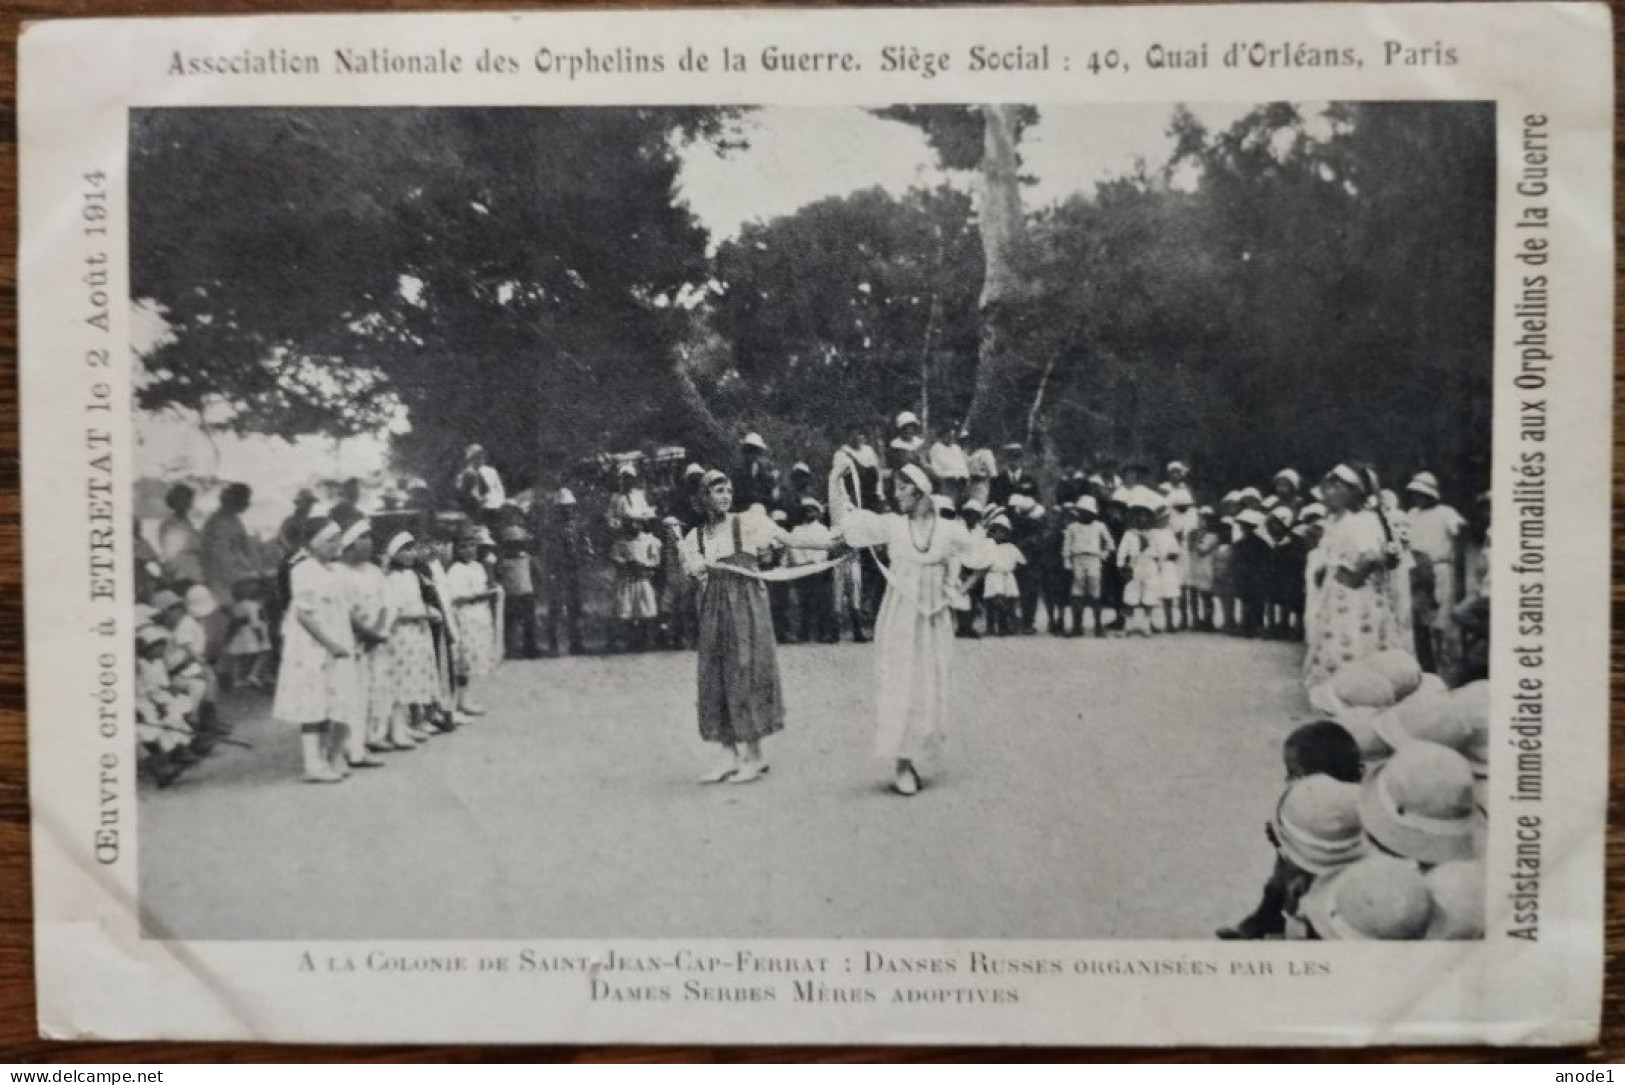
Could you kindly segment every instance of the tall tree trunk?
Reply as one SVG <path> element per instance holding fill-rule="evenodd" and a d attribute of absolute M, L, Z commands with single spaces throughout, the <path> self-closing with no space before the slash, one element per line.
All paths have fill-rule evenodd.
<path fill-rule="evenodd" d="M 973 396 L 966 423 L 980 441 L 988 441 L 1011 424 L 1015 412 L 1010 391 L 1020 361 L 1012 333 L 1014 320 L 1029 292 L 1026 273 L 1025 234 L 1016 149 L 1016 106 L 1004 104 L 982 105 L 984 131 L 979 218 L 984 260 L 984 280 L 979 302 L 981 321 L 979 349 Z"/>
<path fill-rule="evenodd" d="M 678 358 L 672 362 L 671 371 L 679 402 L 688 418 L 690 431 L 695 434 L 698 447 L 689 450 L 690 459 L 704 458 L 712 462 L 724 462 L 733 449 L 730 436 L 715 415 L 682 360 Z"/>

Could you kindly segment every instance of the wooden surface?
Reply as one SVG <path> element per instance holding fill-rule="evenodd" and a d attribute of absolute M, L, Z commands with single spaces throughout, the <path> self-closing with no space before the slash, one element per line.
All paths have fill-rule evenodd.
<path fill-rule="evenodd" d="M 521 3 L 435 3 L 424 0 L 362 0 L 334 6 L 318 0 L 289 0 L 280 4 L 235 0 L 136 0 L 96 3 L 84 0 L 7 4 L 0 22 L 0 220 L 6 240 L 0 256 L 0 1062 L 214 1062 L 306 1060 L 405 1061 L 740 1061 L 956 1061 L 964 1059 L 1125 1061 L 1350 1060 L 1362 1061 L 1561 1060 L 1617 1061 L 1625 1057 L 1625 1012 L 1620 955 L 1625 948 L 1625 833 L 1621 830 L 1625 752 L 1621 729 L 1613 728 L 1608 855 L 1607 985 L 1602 1045 L 1592 1050 L 1506 1052 L 1489 1049 L 1392 1049 L 1364 1052 L 993 1049 L 923 1048 L 664 1048 L 290 1047 L 251 1044 L 53 1043 L 37 1040 L 35 1026 L 29 824 L 26 778 L 24 681 L 19 516 L 16 375 L 16 37 L 22 21 L 39 18 L 125 15 L 246 14 L 343 9 L 357 11 L 519 9 L 535 6 Z M 1619 458 L 1622 429 L 1616 404 L 1614 570 L 1612 605 L 1616 627 L 1625 613 L 1622 609 Z M 1621 659 L 1616 637 L 1612 667 L 1613 712 L 1622 710 Z M 1619 25 L 1625 0 L 1614 0 L 1616 71 L 1622 67 Z M 1616 391 L 1620 378 L 1616 334 Z"/>

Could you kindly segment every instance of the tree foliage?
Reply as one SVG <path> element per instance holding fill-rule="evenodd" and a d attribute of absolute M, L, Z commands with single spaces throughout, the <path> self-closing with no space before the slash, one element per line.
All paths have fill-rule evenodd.
<path fill-rule="evenodd" d="M 683 140 L 727 138 L 729 113 L 702 109 L 491 110 L 423 109 L 188 109 L 137 111 L 131 122 L 133 294 L 159 311 L 173 333 L 146 357 L 140 405 L 207 409 L 233 429 L 287 434 L 360 432 L 405 410 L 412 429 L 397 442 L 408 463 L 444 464 L 448 450 L 476 437 L 523 476 L 535 465 L 655 429 L 704 435 L 711 422 L 681 386 L 677 350 L 692 318 L 678 300 L 707 278 L 706 235 L 674 195 Z M 582 411 L 588 401 L 617 409 Z"/>

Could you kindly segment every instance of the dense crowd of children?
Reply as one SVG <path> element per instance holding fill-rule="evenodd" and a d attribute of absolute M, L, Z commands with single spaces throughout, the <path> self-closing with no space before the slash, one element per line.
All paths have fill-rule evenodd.
<path fill-rule="evenodd" d="M 1267 830 L 1278 860 L 1259 907 L 1222 937 L 1457 937 L 1475 929 L 1469 890 L 1482 881 L 1473 777 L 1481 779 L 1488 627 L 1488 495 L 1465 517 L 1446 505 L 1432 473 L 1414 475 L 1403 503 L 1364 466 L 1339 464 L 1310 486 L 1295 468 L 1280 469 L 1265 487 L 1241 486 L 1203 504 L 1188 466 L 1171 461 L 1158 475 L 1135 463 L 1062 471 L 1042 493 L 1017 444 L 965 450 L 957 426 L 928 447 L 918 418 L 904 411 L 882 453 L 857 429 L 835 450 L 825 482 L 802 460 L 781 477 L 760 435 L 746 435 L 732 477 L 736 508 L 756 506 L 786 529 L 789 542 L 764 557 L 766 567 L 822 562 L 831 538 L 831 507 L 886 509 L 892 479 L 909 464 L 931 473 L 939 516 L 963 521 L 971 538 L 958 636 L 1154 636 L 1184 631 L 1303 641 L 1308 699 L 1326 718 L 1295 731 L 1286 742 L 1288 784 Z M 138 537 L 137 726 L 148 774 L 163 787 L 222 742 L 237 742 L 218 705 L 221 688 L 274 688 L 273 717 L 300 729 L 305 780 L 334 783 L 478 718 L 469 690 L 503 659 L 559 652 L 561 619 L 570 652 L 582 652 L 583 580 L 604 555 L 613 573 L 606 650 L 689 649 L 695 640 L 694 585 L 682 571 L 677 542 L 698 520 L 699 463 L 657 485 L 623 462 L 599 523 L 587 523 L 568 487 L 516 507 L 476 445 L 456 487 L 462 511 L 433 516 L 416 533 L 392 528 L 388 512 L 364 516 L 354 487 L 322 515 L 304 493 L 282 532 L 277 576 L 257 569 L 237 517 L 250 498 L 239 486 L 202 533 L 190 528 L 190 494 L 173 495 L 157 553 Z M 884 552 L 769 586 L 774 634 L 783 643 L 867 641 L 883 586 Z"/>
<path fill-rule="evenodd" d="M 308 518 L 303 544 L 289 556 L 280 569 L 280 637 L 272 637 L 258 578 L 240 581 L 230 607 L 220 607 L 207 584 L 177 582 L 156 588 L 136 610 L 137 673 L 136 698 L 137 733 L 146 772 L 163 788 L 221 743 L 241 744 L 219 706 L 220 688 L 264 689 L 276 653 L 272 716 L 301 731 L 304 779 L 314 783 L 339 783 L 355 770 L 382 767 L 381 753 L 415 750 L 434 736 L 471 723 L 484 712 L 471 698 L 471 686 L 494 670 L 503 649 L 497 617 L 504 605 L 493 569 L 498 564 L 497 547 L 488 527 L 464 523 L 446 537 L 419 540 L 406 531 L 375 540 L 375 521 L 335 507 L 334 515 Z"/>
<path fill-rule="evenodd" d="M 1412 654 L 1394 648 L 1343 668 L 1329 686 L 1333 717 L 1303 725 L 1289 735 L 1283 747 L 1286 784 L 1264 829 L 1276 862 L 1255 909 L 1242 920 L 1217 932 L 1224 939 L 1418 940 L 1482 938 L 1487 897 L 1484 866 L 1489 686 L 1481 679 L 1451 690 L 1435 675 L 1423 673 Z"/>

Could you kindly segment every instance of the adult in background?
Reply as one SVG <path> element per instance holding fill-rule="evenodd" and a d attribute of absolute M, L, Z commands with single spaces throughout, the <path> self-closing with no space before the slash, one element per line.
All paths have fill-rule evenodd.
<path fill-rule="evenodd" d="M 1450 643 L 1457 631 L 1452 616 L 1459 598 L 1458 551 L 1466 521 L 1455 508 L 1441 502 L 1439 485 L 1434 473 L 1423 471 L 1413 477 L 1405 489 L 1411 505 L 1408 514 L 1409 542 L 1414 559 L 1431 570 L 1433 608 L 1426 629 L 1417 629 L 1419 653 L 1427 670 L 1440 670 L 1442 662 L 1456 656 L 1456 645 Z"/>
<path fill-rule="evenodd" d="M 990 489 L 990 499 L 993 504 L 1007 507 L 1011 496 L 1024 491 L 1024 486 L 1031 481 L 1024 467 L 1024 446 L 1018 442 L 1009 442 L 1004 445 L 1001 451 L 1001 458 L 1006 466 L 993 478 Z"/>
<path fill-rule="evenodd" d="M 957 506 L 965 500 L 969 479 L 969 468 L 968 457 L 960 442 L 967 434 L 955 423 L 943 427 L 939 440 L 930 447 L 928 463 L 929 469 L 946 496 L 950 498 Z"/>
<path fill-rule="evenodd" d="M 776 481 L 775 473 L 767 458 L 767 446 L 759 434 L 751 431 L 741 441 L 741 465 L 732 478 L 733 502 L 742 510 L 759 505 L 764 512 L 771 508 L 775 497 Z M 706 502 L 702 489 L 702 506 Z"/>
<path fill-rule="evenodd" d="M 996 457 L 990 448 L 977 448 L 967 456 L 967 500 L 972 500 L 984 508 L 991 502 L 992 483 L 998 472 Z"/>
<path fill-rule="evenodd" d="M 300 489 L 294 497 L 294 512 L 284 520 L 279 528 L 277 536 L 284 560 L 291 557 L 302 550 L 307 536 L 307 526 L 311 517 L 311 511 L 316 503 L 316 495 L 310 489 Z"/>
<path fill-rule="evenodd" d="M 552 516 L 546 525 L 541 554 L 541 565 L 547 604 L 547 638 L 549 655 L 559 654 L 559 627 L 561 615 L 565 618 L 569 653 L 578 655 L 586 652 L 581 637 L 581 579 L 594 557 L 591 541 L 579 520 L 577 499 L 569 488 L 561 488 L 555 496 Z"/>
<path fill-rule="evenodd" d="M 697 714 L 701 738 L 726 747 L 730 758 L 702 777 L 701 783 L 748 783 L 759 779 L 768 767 L 761 753 L 761 740 L 784 729 L 784 703 L 777 664 L 775 632 L 766 583 L 752 576 L 771 549 L 788 545 L 788 535 L 757 508 L 734 513 L 733 485 L 724 473 L 713 470 L 701 482 L 707 521 L 683 537 L 681 548 L 684 571 L 698 581 Z"/>
<path fill-rule="evenodd" d="M 853 425 L 848 432 L 845 441 L 834 453 L 828 483 L 831 523 L 840 523 L 848 512 L 858 510 L 879 513 L 885 508 L 878 457 L 861 425 Z M 862 643 L 869 639 L 864 629 L 867 620 L 877 613 L 884 590 L 881 574 L 873 562 L 852 561 L 836 570 L 836 580 L 842 604 L 850 621 L 854 642 Z"/>
<path fill-rule="evenodd" d="M 171 512 L 161 522 L 158 532 L 159 551 L 166 580 L 173 582 L 181 581 L 199 582 L 204 580 L 201 533 L 191 518 L 191 513 L 195 500 L 195 490 L 184 484 L 177 484 L 168 491 L 165 501 Z"/>
<path fill-rule="evenodd" d="M 360 508 L 362 487 L 359 478 L 352 477 L 346 479 L 340 486 L 340 499 L 329 509 L 328 518 L 345 530 L 366 517 Z"/>
<path fill-rule="evenodd" d="M 252 489 L 243 483 L 232 483 L 223 490 L 218 508 L 205 522 L 201 535 L 201 556 L 205 582 L 217 600 L 229 607 L 240 582 L 257 578 L 259 572 L 256 548 L 242 520 L 242 516 L 251 505 Z"/>
<path fill-rule="evenodd" d="M 506 494 L 500 475 L 490 463 L 485 449 L 475 442 L 465 449 L 464 462 L 454 482 L 460 509 L 472 520 L 494 528 L 498 527 L 497 520 L 506 503 Z"/>
<path fill-rule="evenodd" d="M 932 500 L 932 482 L 925 471 L 912 463 L 900 469 L 896 485 L 898 513 L 880 514 L 853 509 L 836 525 L 835 538 L 855 547 L 886 546 L 890 557 L 885 595 L 875 623 L 877 710 L 876 753 L 892 763 L 894 791 L 909 797 L 922 787 L 921 767 L 939 752 L 945 736 L 951 696 L 952 653 L 955 636 L 955 609 L 965 606 L 959 573 L 969 553 L 969 537 L 961 521 L 941 518 Z"/>
<path fill-rule="evenodd" d="M 1402 566 L 1402 556 L 1391 529 L 1375 505 L 1379 492 L 1374 471 L 1341 463 L 1330 471 L 1321 484 L 1327 515 L 1316 562 L 1320 583 L 1309 585 L 1310 604 L 1315 610 L 1315 618 L 1305 624 L 1316 632 L 1309 641 L 1304 664 L 1304 682 L 1313 702 L 1321 700 L 1316 693 L 1345 667 L 1386 649 L 1401 649 L 1414 654 L 1414 641 L 1395 580 L 1409 574 Z"/>

